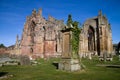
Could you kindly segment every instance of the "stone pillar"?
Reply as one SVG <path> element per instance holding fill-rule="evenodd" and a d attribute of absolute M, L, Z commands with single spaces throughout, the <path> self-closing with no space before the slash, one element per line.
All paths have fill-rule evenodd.
<path fill-rule="evenodd" d="M 97 34 L 96 29 L 94 35 L 95 33 L 95 49 L 94 54 L 97 55 L 98 55 L 97 50 Z"/>

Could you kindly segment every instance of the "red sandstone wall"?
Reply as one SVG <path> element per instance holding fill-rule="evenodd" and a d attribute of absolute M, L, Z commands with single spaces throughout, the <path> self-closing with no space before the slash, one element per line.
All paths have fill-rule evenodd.
<path fill-rule="evenodd" d="M 36 54 L 43 54 L 43 43 L 39 44 L 35 44 L 34 47 L 33 53 Z"/>
<path fill-rule="evenodd" d="M 54 41 L 45 41 L 45 46 L 44 44 L 45 50 L 45 54 L 44 52 L 45 56 L 45 57 L 50 56 L 51 56 L 55 55 L 56 49 L 56 42 Z"/>

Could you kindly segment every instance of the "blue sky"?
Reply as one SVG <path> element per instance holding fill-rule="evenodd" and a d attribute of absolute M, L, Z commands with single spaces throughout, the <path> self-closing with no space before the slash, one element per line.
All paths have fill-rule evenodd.
<path fill-rule="evenodd" d="M 93 17 L 98 15 L 98 11 L 101 10 L 102 10 L 102 13 L 107 16 L 109 22 L 110 22 L 112 29 L 112 35 L 113 43 L 118 43 L 120 40 L 120 0 L 0 0 L 0 43 L 2 43 L 6 45 L 4 46 L 9 46 L 15 44 L 16 37 L 17 33 L 21 38 L 22 32 L 26 18 L 26 16 L 32 15 L 31 14 L 33 9 L 39 10 L 37 9 L 42 8 L 43 11 L 42 14 L 47 20 L 48 16 L 49 15 L 50 15 L 57 19 L 62 19 L 66 24 L 66 21 L 69 13 L 70 15 L 71 13 L 73 20 L 79 21 L 82 25 L 86 19 Z"/>

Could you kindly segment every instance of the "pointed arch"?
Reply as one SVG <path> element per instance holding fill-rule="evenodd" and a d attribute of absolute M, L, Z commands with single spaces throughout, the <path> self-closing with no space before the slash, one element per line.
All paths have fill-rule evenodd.
<path fill-rule="evenodd" d="M 95 31 L 93 27 L 91 26 L 89 26 L 88 31 L 88 51 L 95 51 Z"/>

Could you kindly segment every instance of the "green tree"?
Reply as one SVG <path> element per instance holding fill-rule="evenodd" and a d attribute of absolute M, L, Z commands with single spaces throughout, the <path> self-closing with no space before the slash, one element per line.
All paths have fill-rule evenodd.
<path fill-rule="evenodd" d="M 72 51 L 73 57 L 77 57 L 78 56 L 79 46 L 79 36 L 80 32 L 79 23 L 80 22 L 74 21 L 72 25 L 73 26 L 72 31 L 72 41 L 71 39 L 72 45 Z"/>
<path fill-rule="evenodd" d="M 77 21 L 73 21 L 72 19 L 72 15 L 70 14 L 69 13 L 67 23 L 68 29 L 69 27 L 72 31 L 72 38 L 71 42 L 72 46 L 72 52 L 73 58 L 77 57 L 78 55 L 77 56 L 79 49 L 79 37 L 80 31 L 79 22 Z"/>
<path fill-rule="evenodd" d="M 0 48 L 5 48 L 4 44 L 0 44 Z"/>
<path fill-rule="evenodd" d="M 67 26 L 69 27 L 73 24 L 72 17 L 72 15 L 70 14 L 68 15 Z"/>

